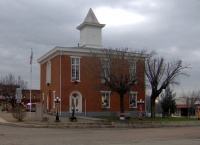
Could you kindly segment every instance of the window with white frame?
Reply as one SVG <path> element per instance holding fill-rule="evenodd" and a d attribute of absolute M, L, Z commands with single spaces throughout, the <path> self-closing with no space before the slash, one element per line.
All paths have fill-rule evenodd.
<path fill-rule="evenodd" d="M 129 99 L 129 108 L 136 108 L 137 106 L 137 92 L 130 92 Z"/>
<path fill-rule="evenodd" d="M 80 57 L 71 57 L 71 80 L 74 81 L 80 81 Z"/>
<path fill-rule="evenodd" d="M 48 61 L 46 67 L 46 84 L 52 83 L 51 82 L 51 61 Z"/>
<path fill-rule="evenodd" d="M 110 78 L 109 79 L 110 73 L 110 60 L 108 59 L 101 59 L 101 63 L 102 67 L 101 68 L 102 70 L 101 71 L 102 83 L 105 83 L 105 80 L 109 80 Z"/>
<path fill-rule="evenodd" d="M 101 91 L 101 96 L 102 104 L 102 108 L 110 108 L 110 91 Z"/>
<path fill-rule="evenodd" d="M 136 62 L 134 61 L 129 61 L 129 70 L 130 80 L 131 80 L 135 79 L 136 75 Z"/>

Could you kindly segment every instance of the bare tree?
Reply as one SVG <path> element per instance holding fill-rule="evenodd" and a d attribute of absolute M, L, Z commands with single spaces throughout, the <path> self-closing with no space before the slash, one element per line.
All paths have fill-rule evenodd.
<path fill-rule="evenodd" d="M 163 89 L 166 89 L 170 84 L 175 85 L 173 84 L 178 85 L 179 83 L 177 79 L 177 77 L 183 75 L 183 76 L 187 76 L 188 75 L 184 72 L 183 72 L 184 70 L 189 68 L 189 65 L 183 65 L 183 62 L 180 60 L 170 62 L 166 62 L 164 58 L 159 58 L 155 57 L 155 52 L 152 52 L 146 60 L 145 74 L 146 74 L 148 80 L 151 87 L 151 117 L 154 118 L 155 116 L 155 99 L 159 96 Z"/>
<path fill-rule="evenodd" d="M 188 92 L 188 93 L 183 92 L 181 96 L 183 96 L 180 98 L 183 98 L 183 104 L 184 102 L 187 106 L 187 117 L 191 118 L 190 117 L 190 116 L 195 114 L 195 103 L 200 97 L 200 91 L 195 91 L 193 90 L 192 92 Z"/>
<path fill-rule="evenodd" d="M 135 84 L 140 78 L 139 74 L 143 75 L 143 79 L 144 77 L 144 72 L 142 69 L 138 69 L 136 73 L 136 66 L 141 63 L 138 63 L 139 61 L 144 63 L 145 56 L 144 53 L 146 51 L 133 52 L 129 52 L 128 49 L 103 49 L 102 51 L 98 52 L 91 52 L 92 61 L 92 65 L 90 62 L 90 71 L 93 71 L 93 74 L 95 74 L 95 77 L 100 79 L 102 83 L 102 87 L 107 88 L 113 92 L 116 92 L 120 97 L 120 112 L 124 114 L 124 96 Z M 142 70 L 143 72 L 140 71 Z"/>
<path fill-rule="evenodd" d="M 11 104 L 12 108 L 15 108 L 16 104 L 15 96 L 16 88 L 20 87 L 16 85 L 10 85 L 0 84 L 0 92 L 2 96 L 3 98 L 4 96 L 5 101 Z"/>
<path fill-rule="evenodd" d="M 18 76 L 17 78 L 12 74 L 10 74 L 6 76 L 1 78 L 0 83 L 6 85 L 13 85 L 18 86 L 22 89 L 26 89 L 27 87 L 27 82 L 24 81 L 21 77 L 22 76 Z"/>
<path fill-rule="evenodd" d="M 0 91 L 1 95 L 5 98 L 5 100 L 11 104 L 12 108 L 15 108 L 16 104 L 15 94 L 16 92 L 16 88 L 20 88 L 25 89 L 27 86 L 27 82 L 23 81 L 19 75 L 17 79 L 16 79 L 14 75 L 10 74 L 6 76 L 1 78 L 0 83 Z"/>

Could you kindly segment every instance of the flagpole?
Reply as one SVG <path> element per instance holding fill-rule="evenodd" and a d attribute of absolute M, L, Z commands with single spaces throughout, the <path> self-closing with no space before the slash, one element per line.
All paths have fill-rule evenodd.
<path fill-rule="evenodd" d="M 31 67 L 30 74 L 31 79 L 30 84 L 30 119 L 31 117 L 32 103 L 31 104 L 32 99 L 31 101 L 32 97 L 32 62 L 33 56 L 32 47 L 31 50 L 30 63 Z"/>

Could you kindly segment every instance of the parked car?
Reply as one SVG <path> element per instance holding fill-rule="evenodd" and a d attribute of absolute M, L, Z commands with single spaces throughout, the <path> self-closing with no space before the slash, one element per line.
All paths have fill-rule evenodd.
<path fill-rule="evenodd" d="M 27 104 L 26 111 L 36 112 L 36 103 L 31 103 L 31 105 L 30 105 L 30 103 Z M 30 107 L 31 106 L 31 107 Z M 31 110 L 30 110 L 31 109 Z"/>

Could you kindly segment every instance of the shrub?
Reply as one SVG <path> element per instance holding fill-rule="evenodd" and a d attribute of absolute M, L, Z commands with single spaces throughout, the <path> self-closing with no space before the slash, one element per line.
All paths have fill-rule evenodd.
<path fill-rule="evenodd" d="M 22 121 L 23 119 L 26 115 L 26 114 L 25 110 L 23 106 L 16 106 L 12 111 L 12 116 L 18 120 L 18 121 Z"/>

